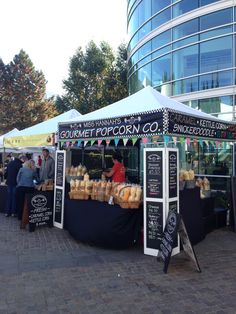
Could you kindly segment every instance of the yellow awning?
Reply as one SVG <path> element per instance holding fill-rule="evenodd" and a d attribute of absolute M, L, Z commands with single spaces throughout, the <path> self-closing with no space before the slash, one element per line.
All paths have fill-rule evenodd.
<path fill-rule="evenodd" d="M 19 136 L 4 138 L 4 147 L 7 148 L 26 147 L 38 147 L 49 146 L 54 144 L 54 134 L 36 134 L 38 135 L 23 136 Z"/>

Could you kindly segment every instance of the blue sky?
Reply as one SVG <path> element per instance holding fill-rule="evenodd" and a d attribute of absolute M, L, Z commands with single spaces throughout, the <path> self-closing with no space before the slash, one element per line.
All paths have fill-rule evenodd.
<path fill-rule="evenodd" d="M 13 59 L 15 54 L 19 53 L 20 49 L 24 49 L 29 55 L 37 70 L 42 70 L 48 82 L 47 87 L 47 94 L 62 94 L 62 80 L 67 77 L 69 60 L 73 55 L 79 46 L 85 47 L 90 40 L 94 40 L 97 44 L 101 41 L 104 40 L 110 43 L 115 50 L 122 41 L 127 41 L 126 34 L 126 0 L 19 0 L 7 0 L 1 1 L 1 12 L 0 27 L 1 31 L 0 52 L 0 56 L 6 64 Z"/>

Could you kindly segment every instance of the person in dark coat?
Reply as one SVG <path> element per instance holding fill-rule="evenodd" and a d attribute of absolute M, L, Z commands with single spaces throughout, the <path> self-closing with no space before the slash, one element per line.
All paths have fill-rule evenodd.
<path fill-rule="evenodd" d="M 16 203 L 15 199 L 17 180 L 16 181 L 17 177 L 19 171 L 22 166 L 22 164 L 25 160 L 25 156 L 23 155 L 19 155 L 19 157 L 12 160 L 8 163 L 5 173 L 5 177 L 7 186 L 7 206 L 5 216 L 8 217 L 12 215 L 12 216 L 16 216 Z"/>

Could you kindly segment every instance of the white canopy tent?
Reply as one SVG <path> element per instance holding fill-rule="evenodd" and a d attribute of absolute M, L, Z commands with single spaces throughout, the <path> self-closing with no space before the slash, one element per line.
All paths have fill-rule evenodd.
<path fill-rule="evenodd" d="M 185 105 L 168 97 L 164 96 L 148 85 L 147 87 L 128 97 L 102 108 L 84 115 L 78 118 L 71 119 L 71 121 L 84 121 L 102 119 L 111 118 L 128 115 L 135 114 L 157 110 L 166 108 L 185 113 L 194 116 L 208 119 L 212 119 L 219 120 L 211 115 Z"/>
<path fill-rule="evenodd" d="M 69 121 L 74 118 L 78 119 L 81 115 L 76 109 L 72 109 L 68 111 L 55 117 L 37 124 L 33 126 L 27 128 L 20 131 L 16 134 L 11 135 L 4 138 L 4 147 L 9 148 L 14 148 L 22 151 L 26 149 L 26 147 L 28 152 L 30 147 L 34 147 L 34 151 L 38 147 L 47 146 L 51 146 L 53 143 L 53 138 L 57 131 L 59 122 L 64 122 Z"/>
<path fill-rule="evenodd" d="M 0 148 L 3 148 L 4 138 L 7 137 L 13 136 L 17 136 L 20 132 L 17 128 L 14 128 L 14 129 L 0 136 Z"/>

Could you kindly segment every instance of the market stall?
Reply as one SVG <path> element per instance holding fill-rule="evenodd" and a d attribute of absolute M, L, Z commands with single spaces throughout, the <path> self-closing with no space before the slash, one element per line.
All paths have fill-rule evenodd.
<path fill-rule="evenodd" d="M 81 116 L 77 110 L 73 109 L 66 112 L 55 117 L 32 126 L 20 131 L 15 129 L 0 137 L 0 149 L 9 153 L 10 152 L 14 155 L 21 153 L 29 153 L 36 162 L 39 155 L 41 155 L 43 147 L 48 149 L 53 156 L 55 154 L 56 146 L 56 142 L 55 135 L 56 137 L 57 127 L 59 122 L 65 122 L 71 119 Z M 7 192 L 7 188 L 3 181 L 0 187 L 0 200 L 1 202 L 0 211 L 5 211 L 5 207 Z M 48 186 L 42 189 L 53 190 L 50 185 L 51 182 L 48 182 Z"/>
<path fill-rule="evenodd" d="M 100 187 L 102 187 L 102 180 L 101 176 L 103 168 L 111 168 L 111 152 L 117 149 L 122 152 L 127 168 L 127 180 L 131 188 L 136 185 L 136 190 L 142 188 L 143 180 L 143 148 L 148 147 L 173 147 L 177 149 L 179 154 L 179 164 L 185 174 L 179 178 L 187 184 L 179 184 L 180 188 L 195 188 L 197 177 L 202 197 L 208 197 L 215 180 L 219 178 L 218 172 L 208 173 L 210 168 L 206 162 L 213 164 L 214 157 L 215 168 L 211 171 L 216 171 L 221 157 L 218 151 L 228 148 L 236 137 L 236 125 L 231 123 L 220 120 L 210 115 L 186 106 L 162 95 L 149 86 L 139 92 L 118 102 L 83 116 L 79 119 L 74 119 L 67 123 L 60 123 L 58 135 L 61 149 L 67 150 L 65 177 L 70 190 L 69 194 L 65 193 L 66 198 L 65 217 L 69 222 L 67 206 L 68 199 L 76 199 L 73 203 L 79 212 L 82 208 L 81 200 L 92 197 L 86 190 L 90 187 L 93 192 L 98 179 Z M 83 221 L 88 236 L 79 235 L 78 240 L 89 242 L 89 230 L 95 230 L 90 227 L 90 221 L 94 219 L 92 214 L 87 216 L 87 221 Z M 129 198 L 131 189 L 126 188 L 129 192 L 121 194 L 121 201 Z M 227 178 L 231 175 L 233 167 L 231 158 L 231 163 L 227 173 L 221 176 Z M 92 202 L 90 209 L 96 211 L 96 203 Z M 108 196 L 117 197 L 117 190 Z M 70 232 L 70 226 L 67 222 L 66 227 Z M 109 183 L 105 182 L 103 192 Z M 104 206 L 108 206 L 103 198 Z M 87 170 L 82 173 L 83 167 Z M 212 149 L 217 150 L 216 155 Z M 89 175 L 86 179 L 84 174 Z M 112 212 L 112 205 L 109 206 Z M 191 207 L 188 212 L 191 214 Z M 71 230 L 72 235 L 76 234 Z M 191 156 L 189 150 L 192 149 Z M 77 223 L 73 219 L 73 224 Z M 105 236 L 109 238 L 109 233 Z"/>

